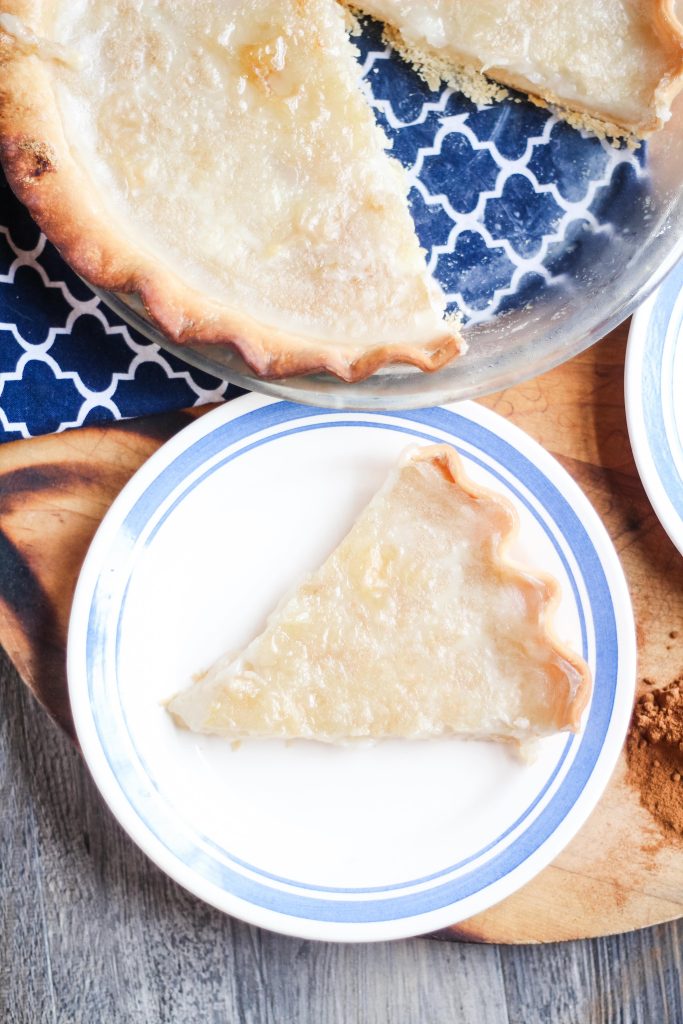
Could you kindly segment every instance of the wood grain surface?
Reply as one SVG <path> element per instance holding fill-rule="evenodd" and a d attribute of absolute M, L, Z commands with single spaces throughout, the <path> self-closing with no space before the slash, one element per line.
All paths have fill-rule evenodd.
<path fill-rule="evenodd" d="M 417 940 L 371 945 L 335 945 L 293 939 L 252 928 L 207 906 L 172 882 L 136 848 L 107 810 L 76 750 L 34 702 L 10 663 L 0 652 L 0 915 L 0 1020 L 5 1024 L 591 1024 L 682 1024 L 683 920 L 614 937 L 539 946 L 504 946 Z"/>
<path fill-rule="evenodd" d="M 73 737 L 65 680 L 64 649 L 71 598 L 82 560 L 100 519 L 125 482 L 159 445 L 189 421 L 191 414 L 181 413 L 6 444 L 0 448 L 0 637 L 22 678 L 62 728 Z M 551 373 L 483 400 L 484 404 L 518 424 L 553 453 L 585 491 L 605 523 L 620 556 L 630 586 L 637 623 L 639 654 L 638 676 L 663 685 L 683 672 L 683 641 L 670 638 L 673 631 L 683 637 L 683 562 L 655 517 L 637 476 L 628 439 L 623 401 L 623 368 L 627 329 L 625 324 L 597 346 Z M 683 844 L 665 838 L 625 780 L 625 765 L 621 761 L 597 810 L 567 849 L 531 883 L 498 906 L 445 933 L 447 937 L 510 943 L 544 942 L 616 933 L 677 918 L 683 914 Z"/>

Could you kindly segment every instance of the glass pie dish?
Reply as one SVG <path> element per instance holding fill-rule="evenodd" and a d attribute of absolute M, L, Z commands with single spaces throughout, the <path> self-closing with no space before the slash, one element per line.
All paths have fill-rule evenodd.
<path fill-rule="evenodd" d="M 420 240 L 429 257 L 429 267 L 447 293 L 450 310 L 462 314 L 468 351 L 441 370 L 427 374 L 410 366 L 392 366 L 352 385 L 323 373 L 276 379 L 258 378 L 228 345 L 174 345 L 156 328 L 135 296 L 99 292 L 102 299 L 131 327 L 193 366 L 248 389 L 297 402 L 330 408 L 391 410 L 435 405 L 497 391 L 549 370 L 593 344 L 629 315 L 683 254 L 683 96 L 675 103 L 667 126 L 638 149 L 620 148 L 568 126 L 549 112 L 515 96 L 480 107 L 446 85 L 435 93 L 383 42 L 376 26 L 369 24 L 359 42 L 365 91 L 409 178 L 411 208 Z"/>

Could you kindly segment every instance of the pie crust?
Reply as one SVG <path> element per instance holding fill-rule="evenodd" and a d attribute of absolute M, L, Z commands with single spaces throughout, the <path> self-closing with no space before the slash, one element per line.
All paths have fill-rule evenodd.
<path fill-rule="evenodd" d="M 166 705 L 178 724 L 199 732 L 238 738 L 248 736 L 313 739 L 333 743 L 355 739 L 426 738 L 448 735 L 525 742 L 562 730 L 577 730 L 590 690 L 589 666 L 556 639 L 551 624 L 560 589 L 555 580 L 512 562 L 506 553 L 518 525 L 515 510 L 507 500 L 480 487 L 465 476 L 457 453 L 445 444 L 409 450 L 334 552 L 275 608 L 264 631 L 239 655 L 226 655 Z"/>

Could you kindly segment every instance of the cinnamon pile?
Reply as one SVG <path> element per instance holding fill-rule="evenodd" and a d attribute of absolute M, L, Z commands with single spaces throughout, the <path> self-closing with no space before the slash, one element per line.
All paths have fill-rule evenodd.
<path fill-rule="evenodd" d="M 644 695 L 637 701 L 630 727 L 626 747 L 630 781 L 640 792 L 642 802 L 665 829 L 683 837 L 683 675 L 664 688 Z"/>

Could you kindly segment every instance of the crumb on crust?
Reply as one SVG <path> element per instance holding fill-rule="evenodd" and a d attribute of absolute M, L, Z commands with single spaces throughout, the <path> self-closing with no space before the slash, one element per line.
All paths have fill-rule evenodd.
<path fill-rule="evenodd" d="M 26 140 L 19 143 L 18 148 L 19 152 L 23 154 L 26 164 L 23 180 L 28 184 L 32 184 L 46 174 L 56 171 L 56 161 L 55 154 L 51 146 L 47 142 L 36 140 Z"/>
<path fill-rule="evenodd" d="M 600 139 L 606 141 L 615 148 L 619 149 L 625 146 L 632 151 L 638 149 L 642 140 L 622 127 L 584 111 L 571 110 L 557 103 L 532 94 L 527 94 L 526 98 L 536 106 L 549 110 L 572 127 L 580 131 L 588 132 Z M 521 98 L 514 97 L 516 102 L 522 102 Z"/>
<path fill-rule="evenodd" d="M 362 20 L 363 16 L 362 12 L 351 4 L 343 4 L 343 11 L 345 23 L 347 30 L 352 37 L 361 35 L 362 31 Z"/>
<path fill-rule="evenodd" d="M 408 63 L 432 90 L 436 90 L 442 82 L 461 92 L 476 104 L 488 104 L 495 100 L 506 98 L 509 94 L 509 89 L 491 80 L 473 68 L 464 64 L 456 64 L 434 52 L 430 52 L 405 41 L 398 29 L 386 24 L 383 30 L 382 38 L 389 45 Z"/>

